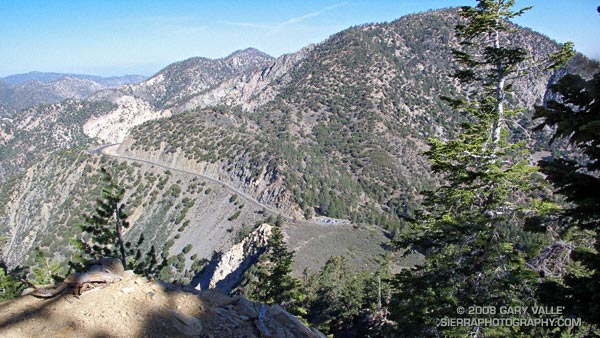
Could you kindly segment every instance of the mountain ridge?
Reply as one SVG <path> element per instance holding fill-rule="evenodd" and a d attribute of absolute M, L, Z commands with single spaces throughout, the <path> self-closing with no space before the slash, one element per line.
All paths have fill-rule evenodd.
<path fill-rule="evenodd" d="M 222 160 L 223 170 L 235 174 L 250 190 L 256 180 L 265 181 L 272 177 L 288 182 L 302 178 L 305 184 L 285 187 L 286 197 L 275 203 L 290 204 L 290 198 L 308 214 L 313 206 L 321 212 L 328 212 L 317 199 L 323 185 L 333 187 L 336 182 L 309 184 L 305 164 L 284 154 L 274 154 L 272 147 L 286 142 L 294 147 L 293 152 L 308 151 L 318 158 L 324 153 L 335 156 L 337 174 L 351 180 L 351 190 L 378 188 L 376 204 L 408 210 L 414 202 L 385 200 L 381 197 L 396 191 L 392 196 L 403 200 L 405 194 L 413 195 L 409 199 L 414 200 L 418 190 L 409 189 L 399 194 L 398 187 L 411 187 L 410 180 L 428 182 L 426 161 L 418 153 L 424 151 L 427 137 L 450 135 L 461 120 L 438 97 L 459 95 L 459 86 L 448 77 L 439 78 L 440 73 L 449 72 L 450 43 L 456 44 L 453 27 L 456 22 L 455 10 L 442 10 L 407 16 L 387 24 L 367 25 L 352 28 L 339 33 L 310 49 L 285 71 L 286 82 L 274 78 L 266 87 L 273 92 L 270 99 L 258 104 L 229 100 L 230 105 L 241 105 L 242 110 L 223 108 L 203 108 L 211 105 L 198 100 L 195 117 L 169 128 L 176 129 L 199 123 L 204 115 L 210 120 L 220 119 L 233 126 L 242 126 L 262 138 L 259 148 L 252 150 L 252 143 L 247 143 L 245 153 Z M 134 131 L 122 150 L 128 153 L 150 148 L 155 155 L 184 159 L 203 158 L 198 154 L 192 154 L 193 148 L 203 149 L 211 142 L 207 138 L 186 148 L 175 137 L 163 136 L 158 124 L 162 123 L 146 122 L 153 127 Z M 540 103 L 551 78 L 549 72 L 539 81 L 522 80 L 514 85 L 521 94 L 517 103 L 528 108 Z M 527 30 L 521 30 L 515 41 L 540 54 L 558 46 L 546 38 Z M 251 163 L 275 162 L 274 171 L 258 177 L 240 173 L 237 163 Z M 326 204 L 354 205 L 354 214 L 364 209 L 357 207 L 365 198 L 347 191 L 333 194 Z M 153 144 L 134 144 L 144 135 L 154 135 Z M 233 128 L 220 134 L 244 135 Z M 311 177 L 323 176 L 319 168 L 314 168 Z M 253 152 L 262 154 L 251 160 L 245 154 Z M 348 211 L 333 211 L 333 216 L 348 215 Z M 250 102 L 261 91 L 245 95 Z M 233 86 L 230 93 L 236 89 L 240 82 L 226 83 Z M 268 189 L 258 195 L 274 196 Z M 297 217 L 300 210 L 286 209 Z M 353 153 L 365 152 L 362 160 Z M 294 162 L 297 169 L 290 170 L 289 164 Z M 339 143 L 354 145 L 338 148 Z M 260 167 L 246 172 L 261 172 Z M 205 166 L 199 163 L 198 171 Z M 366 209 L 375 209 L 365 204 Z M 223 154 L 233 154 L 224 150 Z M 182 119 L 174 116 L 172 120 Z"/>
<path fill-rule="evenodd" d="M 15 85 L 19 85 L 24 83 L 33 81 L 48 82 L 54 81 L 64 77 L 78 78 L 84 80 L 91 80 L 100 84 L 106 87 L 114 87 L 126 84 L 131 84 L 140 82 L 147 78 L 146 76 L 133 74 L 113 76 L 102 76 L 85 74 L 50 72 L 32 71 L 27 73 L 15 74 L 0 78 L 0 80 L 9 84 Z"/>
<path fill-rule="evenodd" d="M 338 33 L 321 43 L 275 59 L 260 54 L 250 48 L 221 59 L 192 58 L 172 64 L 140 84 L 100 91 L 78 104 L 98 104 L 97 110 L 86 109 L 75 115 L 77 104 L 55 104 L 53 116 L 71 117 L 52 121 L 43 119 L 45 109 L 32 108 L 29 112 L 2 121 L 5 132 L 4 154 L 13 154 L 35 133 L 51 141 L 47 147 L 16 155 L 29 160 L 10 173 L 27 172 L 3 185 L 1 200 L 16 200 L 22 204 L 0 205 L 0 215 L 9 238 L 11 266 L 27 260 L 27 252 L 18 243 L 47 248 L 63 259 L 70 256 L 66 235 L 74 237 L 81 214 L 89 211 L 99 189 L 94 172 L 102 165 L 111 168 L 128 192 L 125 201 L 132 210 L 132 227 L 128 239 L 147 231 L 149 241 L 173 256 L 197 239 L 181 265 L 190 268 L 189 255 L 209 260 L 210 252 L 226 250 L 234 239 L 244 235 L 263 214 L 256 207 L 239 203 L 222 185 L 206 182 L 210 189 L 166 169 L 111 159 L 98 155 L 80 155 L 81 151 L 102 143 L 121 143 L 118 153 L 217 178 L 240 189 L 262 203 L 276 208 L 289 218 L 308 219 L 317 215 L 352 220 L 352 225 L 336 226 L 336 234 L 364 235 L 358 230 L 387 228 L 388 239 L 402 230 L 404 220 L 416 209 L 420 191 L 436 186 L 422 152 L 427 148 L 427 137 L 451 137 L 462 119 L 439 99 L 440 95 L 457 96 L 465 90 L 447 75 L 452 71 L 450 48 L 455 45 L 454 26 L 458 20 L 455 9 L 409 15 L 389 23 L 356 26 Z M 587 74 L 600 67 L 580 55 L 562 72 L 544 74 L 542 79 L 526 78 L 514 85 L 518 96 L 511 98 L 512 103 L 526 108 L 541 103 L 549 84 L 567 70 Z M 557 44 L 528 30 L 519 30 L 513 42 L 533 51 L 535 58 L 555 49 Z M 327 246 L 338 246 L 339 251 L 352 255 L 351 240 L 336 241 L 333 234 L 330 242 L 309 248 L 324 258 L 333 253 Z M 80 142 L 71 145 L 59 141 L 59 130 L 76 130 Z M 547 149 L 542 137 L 529 141 L 533 150 Z M 526 113 L 520 121 L 526 129 L 532 125 Z M 297 248 L 306 247 L 304 242 L 291 238 Z M 10 157 L 3 157 L 1 167 L 9 167 Z M 371 244 L 378 249 L 386 244 L 378 240 Z M 307 265 L 323 263 L 306 259 Z M 229 243 L 216 245 L 217 239 Z M 190 200 L 199 201 L 190 207 Z"/>
<path fill-rule="evenodd" d="M 108 88 L 112 88 L 140 81 L 146 77 L 136 76 L 110 77 L 106 78 L 90 75 L 34 72 L 14 75 L 0 79 L 0 103 L 7 108 L 17 111 L 42 104 L 51 104 L 60 102 L 67 99 L 84 99 L 97 92 Z"/>

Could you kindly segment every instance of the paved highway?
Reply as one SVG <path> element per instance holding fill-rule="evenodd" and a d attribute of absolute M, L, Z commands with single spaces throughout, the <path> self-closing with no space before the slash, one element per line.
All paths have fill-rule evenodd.
<path fill-rule="evenodd" d="M 284 219 L 289 222 L 296 222 L 295 219 L 284 215 L 276 209 L 270 206 L 264 204 L 244 192 L 238 188 L 226 182 L 221 181 L 216 178 L 195 172 L 184 170 L 160 163 L 135 157 L 121 155 L 114 152 L 107 152 L 106 150 L 112 147 L 117 148 L 121 145 L 117 143 L 118 144 L 111 144 L 105 145 L 89 150 L 90 153 L 95 154 L 102 154 L 111 157 L 151 165 L 170 170 L 174 172 L 178 172 L 196 176 L 211 182 L 224 186 L 252 204 L 266 210 L 274 215 L 279 215 L 281 214 Z"/>

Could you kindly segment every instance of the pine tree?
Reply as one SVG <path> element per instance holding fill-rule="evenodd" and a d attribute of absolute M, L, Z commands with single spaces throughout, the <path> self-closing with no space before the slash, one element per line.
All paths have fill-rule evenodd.
<path fill-rule="evenodd" d="M 324 333 L 329 334 L 347 336 L 349 332 L 361 329 L 359 321 L 363 314 L 364 307 L 369 305 L 365 299 L 366 279 L 366 274 L 352 271 L 347 259 L 341 256 L 334 256 L 329 259 L 319 272 L 310 277 L 306 286 L 309 291 L 309 309 L 308 318 L 311 323 Z"/>
<path fill-rule="evenodd" d="M 516 334 L 522 328 L 473 326 L 465 327 L 446 327 L 437 325 L 443 317 L 467 317 L 469 314 L 457 315 L 457 309 L 467 309 L 471 306 L 485 306 L 495 309 L 505 306 L 531 306 L 535 300 L 532 290 L 536 275 L 526 267 L 525 251 L 518 244 L 524 221 L 536 215 L 536 205 L 542 203 L 533 196 L 536 190 L 536 168 L 529 165 L 525 142 L 512 142 L 511 132 L 520 109 L 507 109 L 511 90 L 511 80 L 524 74 L 550 69 L 561 65 L 572 53 L 571 44 L 566 44 L 562 50 L 542 61 L 534 63 L 523 48 L 508 43 L 513 32 L 508 21 L 530 8 L 513 11 L 514 0 L 479 0 L 476 7 L 463 7 L 459 12 L 465 23 L 455 27 L 461 44 L 453 53 L 459 67 L 453 76 L 470 89 L 465 98 L 446 98 L 453 108 L 461 112 L 465 119 L 460 134 L 452 140 L 429 139 L 430 149 L 427 153 L 433 172 L 440 175 L 444 183 L 436 190 L 425 194 L 425 200 L 411 231 L 403 235 L 397 246 L 410 246 L 426 253 L 425 265 L 399 274 L 395 281 L 397 293 L 394 298 L 393 318 L 397 323 L 397 333 L 402 336 L 471 335 L 475 336 Z"/>
<path fill-rule="evenodd" d="M 570 272 L 560 281 L 549 281 L 540 287 L 540 295 L 543 300 L 552 304 L 565 306 L 570 313 L 596 326 L 597 335 L 600 329 L 600 177 L 600 73 L 596 73 L 593 78 L 587 81 L 576 75 L 565 75 L 551 90 L 558 94 L 559 100 L 549 102 L 543 106 L 536 107 L 534 118 L 545 119 L 537 128 L 554 127 L 553 140 L 560 138 L 566 139 L 580 151 L 579 158 L 557 158 L 540 162 L 541 170 L 557 189 L 557 193 L 563 195 L 571 204 L 562 211 L 560 218 L 566 233 L 573 232 L 583 234 L 587 232 L 593 234 L 592 245 L 587 246 L 582 243 L 573 243 L 577 246 L 570 256 L 573 260 Z"/>
<path fill-rule="evenodd" d="M 35 248 L 35 265 L 31 269 L 31 278 L 27 279 L 33 284 L 38 285 L 51 284 L 57 281 L 62 269 L 60 262 L 53 260 L 48 256 L 46 252 L 39 248 Z"/>
<path fill-rule="evenodd" d="M 18 270 L 9 271 L 7 267 L 2 259 L 2 253 L 8 237 L 2 234 L 0 236 L 0 301 L 3 301 L 14 298 L 19 296 L 21 292 L 25 287 L 25 284 L 21 282 L 21 279 L 19 275 L 22 271 Z"/>
<path fill-rule="evenodd" d="M 22 281 L 22 270 L 18 269 L 17 270 L 9 271 L 3 261 L 0 260 L 0 302 L 14 298 L 20 296 L 22 291 L 26 286 Z"/>
<path fill-rule="evenodd" d="M 156 265 L 157 260 L 154 247 L 143 258 L 140 248 L 144 240 L 143 235 L 140 236 L 135 246 L 130 242 L 124 240 L 123 233 L 129 226 L 127 219 L 126 206 L 123 202 L 125 190 L 118 186 L 106 169 L 101 168 L 104 185 L 101 198 L 97 199 L 97 207 L 92 215 L 85 217 L 85 223 L 81 224 L 82 238 L 73 241 L 74 245 L 80 249 L 70 266 L 76 270 L 82 270 L 87 265 L 96 261 L 102 257 L 118 257 L 123 263 L 124 267 L 146 275 L 156 275 L 161 267 Z"/>
<path fill-rule="evenodd" d="M 277 304 L 284 305 L 289 312 L 301 316 L 306 312 L 299 306 L 304 296 L 301 292 L 299 280 L 291 276 L 293 260 L 293 252 L 288 250 L 283 239 L 283 235 L 279 227 L 273 227 L 272 234 L 268 242 L 268 252 L 262 256 L 257 266 L 251 273 L 255 276 L 248 277 L 251 279 L 245 289 L 251 299 L 268 304 Z"/>

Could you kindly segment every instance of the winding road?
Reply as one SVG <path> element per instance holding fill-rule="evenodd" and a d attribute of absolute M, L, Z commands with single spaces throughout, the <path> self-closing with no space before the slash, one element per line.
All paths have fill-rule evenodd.
<path fill-rule="evenodd" d="M 184 170 L 163 164 L 152 161 L 134 157 L 117 154 L 116 149 L 120 146 L 119 142 L 114 144 L 102 145 L 102 146 L 89 150 L 89 153 L 94 154 L 100 154 L 111 157 L 136 162 L 151 165 L 172 171 L 196 176 L 213 183 L 221 185 L 227 188 L 250 203 L 271 213 L 274 215 L 281 215 L 285 221 L 296 223 L 298 223 L 296 219 L 284 215 L 276 209 L 262 203 L 238 188 L 228 183 L 206 175 L 195 172 Z M 323 225 L 320 222 L 316 223 L 308 222 L 311 224 Z M 113 152 L 106 151 L 110 149 L 114 149 Z"/>

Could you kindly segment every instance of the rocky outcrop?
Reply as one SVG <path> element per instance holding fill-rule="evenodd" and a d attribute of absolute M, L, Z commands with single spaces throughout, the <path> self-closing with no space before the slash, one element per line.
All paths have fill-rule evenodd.
<path fill-rule="evenodd" d="M 238 105 L 251 110 L 272 100 L 279 90 L 291 77 L 290 70 L 312 50 L 314 46 L 309 46 L 296 53 L 288 54 L 274 59 L 254 49 L 239 51 L 223 59 L 215 60 L 203 58 L 194 58 L 175 63 L 142 83 L 96 93 L 89 99 L 96 100 L 106 100 L 118 105 L 116 109 L 105 115 L 92 118 L 85 125 L 84 130 L 89 137 L 96 138 L 105 143 L 120 143 L 132 128 L 146 121 L 171 116 L 171 112 L 175 113 L 219 104 Z"/>
<path fill-rule="evenodd" d="M 156 110 L 178 107 L 191 98 L 208 91 L 231 79 L 247 74 L 251 74 L 260 70 L 272 63 L 273 58 L 255 49 L 250 48 L 245 50 L 235 52 L 225 58 L 217 59 L 210 59 L 202 57 L 195 57 L 174 63 L 168 66 L 149 79 L 138 84 L 126 86 L 111 90 L 101 91 L 89 98 L 93 100 L 108 100 L 112 102 L 120 96 L 129 95 L 141 99 Z"/>
<path fill-rule="evenodd" d="M 240 296 L 230 297 L 214 290 L 200 292 L 184 287 L 152 281 L 127 271 L 122 281 L 83 295 L 78 299 L 69 294 L 48 300 L 25 296 L 1 303 L 0 320 L 0 336 L 13 338 L 38 337 L 212 337 L 325 337 L 319 331 L 310 328 L 278 305 L 270 306 L 250 301 Z"/>
<path fill-rule="evenodd" d="M 178 111 L 190 110 L 195 108 L 221 104 L 234 105 L 239 105 L 248 110 L 252 110 L 272 100 L 279 91 L 277 90 L 287 83 L 291 77 L 290 70 L 308 54 L 315 47 L 311 45 L 295 53 L 284 55 L 274 60 L 269 65 L 250 74 L 244 74 L 226 81 L 211 90 L 198 94 L 175 109 Z"/>
<path fill-rule="evenodd" d="M 91 96 L 89 100 L 98 101 L 108 101 L 117 105 L 116 109 L 104 115 L 92 118 L 85 124 L 84 129 L 87 135 L 105 143 L 116 143 L 121 142 L 132 128 L 146 121 L 171 116 L 171 111 L 178 112 L 202 106 L 233 102 L 233 99 L 225 100 L 225 94 L 235 89 L 231 89 L 239 77 L 244 78 L 253 78 L 254 74 L 261 73 L 264 68 L 272 64 L 273 58 L 255 49 L 250 48 L 245 50 L 235 52 L 224 58 L 215 60 L 199 57 L 192 58 L 171 64 L 151 78 L 138 84 L 100 91 Z M 269 82 L 265 82 L 260 88 L 264 88 Z M 246 89 L 245 93 L 252 95 L 250 91 Z M 243 99 L 233 95 L 238 101 Z"/>
<path fill-rule="evenodd" d="M 114 99 L 113 103 L 117 105 L 116 109 L 104 115 L 96 116 L 91 117 L 83 126 L 84 133 L 91 138 L 95 138 L 101 142 L 110 144 L 122 142 L 130 130 L 134 127 L 147 121 L 171 116 L 170 110 L 156 110 L 142 99 L 127 95 L 123 95 Z"/>
<path fill-rule="evenodd" d="M 213 262 L 199 274 L 199 282 L 195 289 L 211 289 L 216 288 L 224 292 L 228 292 L 241 282 L 244 272 L 257 261 L 261 254 L 266 250 L 272 230 L 271 224 L 262 224 L 239 243 L 232 246 L 230 250 L 224 254 L 219 256 L 219 259 Z"/>

